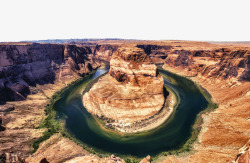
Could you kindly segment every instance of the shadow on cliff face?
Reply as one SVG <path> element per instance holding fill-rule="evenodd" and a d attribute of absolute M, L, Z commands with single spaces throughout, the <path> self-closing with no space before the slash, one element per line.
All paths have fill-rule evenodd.
<path fill-rule="evenodd" d="M 250 55 L 249 53 L 246 57 L 245 62 L 244 61 L 243 65 L 245 68 L 245 69 L 241 77 L 241 79 L 246 81 L 250 81 Z"/>
<path fill-rule="evenodd" d="M 50 84 L 54 84 L 54 81 L 64 76 L 76 74 L 81 76 L 97 68 L 101 64 L 93 58 L 91 49 L 88 47 L 81 47 L 74 45 L 45 44 L 40 44 L 34 43 L 33 44 L 17 45 L 0 45 L 0 104 L 3 104 L 7 101 L 17 101 L 24 100 L 29 94 L 36 93 L 30 90 L 30 86 L 35 87 L 38 83 L 39 85 Z"/>
<path fill-rule="evenodd" d="M 233 78 L 240 81 L 250 81 L 250 51 L 246 50 L 234 49 L 230 49 L 220 48 L 213 50 L 174 50 L 169 53 L 166 58 L 164 62 L 165 65 L 171 67 L 178 67 L 186 70 L 192 72 L 192 76 L 196 76 L 200 73 L 202 76 L 209 77 L 220 78 L 224 80 L 227 79 Z"/>
<path fill-rule="evenodd" d="M 34 62 L 36 63 L 24 64 L 16 65 L 4 67 L 0 70 L 1 71 L 0 80 L 0 93 L 1 91 L 0 100 L 0 104 L 3 104 L 5 100 L 6 101 L 17 101 L 24 100 L 31 93 L 29 86 L 36 86 L 36 84 L 40 84 L 41 85 L 50 83 L 53 84 L 55 79 L 56 74 L 53 71 L 53 67 L 51 67 L 51 63 L 47 62 L 44 63 L 40 62 Z"/>
<path fill-rule="evenodd" d="M 143 49 L 146 54 L 154 61 L 152 62 L 159 63 L 164 63 L 164 61 L 168 56 L 168 55 L 173 47 L 169 45 L 152 45 L 148 44 L 147 46 L 147 44 L 143 45 L 145 44 L 139 44 L 141 45 L 137 45 L 137 47 Z"/>
<path fill-rule="evenodd" d="M 5 131 L 6 128 L 2 125 L 3 119 L 2 121 L 2 117 L 0 117 L 0 132 L 3 131 Z"/>

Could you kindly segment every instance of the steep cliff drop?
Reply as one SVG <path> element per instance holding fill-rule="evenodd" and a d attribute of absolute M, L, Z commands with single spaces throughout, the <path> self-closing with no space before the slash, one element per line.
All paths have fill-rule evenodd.
<path fill-rule="evenodd" d="M 100 65 L 99 61 L 94 58 L 91 49 L 87 47 L 81 46 L 71 45 L 49 44 L 25 43 L 13 43 L 9 44 L 0 44 L 0 104 L 3 104 L 7 101 L 16 101 L 25 100 L 29 94 L 34 94 L 30 88 L 31 86 L 36 87 L 37 84 L 42 85 L 50 83 L 53 83 L 57 80 L 64 81 L 62 80 L 69 80 L 64 78 L 67 76 L 73 78 L 77 78 L 84 75 L 89 73 L 93 70 L 98 68 Z"/>
<path fill-rule="evenodd" d="M 129 132 L 129 130 L 135 123 L 146 119 L 158 113 L 163 108 L 164 100 L 163 87 L 164 83 L 163 79 L 157 71 L 157 67 L 153 63 L 149 57 L 145 54 L 143 50 L 135 47 L 121 47 L 114 54 L 110 62 L 110 69 L 108 74 L 99 79 L 97 83 L 93 85 L 90 91 L 83 95 L 83 104 L 90 113 L 113 121 L 110 125 L 123 132 Z"/>

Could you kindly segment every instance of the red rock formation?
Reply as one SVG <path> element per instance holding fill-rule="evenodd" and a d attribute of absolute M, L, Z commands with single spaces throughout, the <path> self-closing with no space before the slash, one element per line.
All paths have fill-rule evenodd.
<path fill-rule="evenodd" d="M 93 70 L 99 67 L 100 65 L 99 61 L 96 59 L 94 57 L 91 50 L 88 46 L 81 46 L 69 45 L 65 45 L 64 52 L 64 57 L 65 63 L 70 65 L 70 69 L 81 76 L 85 74 L 89 73 Z"/>
<path fill-rule="evenodd" d="M 165 59 L 166 59 L 172 48 L 172 46 L 170 45 L 156 45 L 144 44 L 140 44 L 136 46 L 139 48 L 142 48 L 145 52 L 146 54 L 150 56 L 150 57 L 154 63 L 163 63 Z"/>
<path fill-rule="evenodd" d="M 98 83 L 94 84 L 90 91 L 84 95 L 83 100 L 84 105 L 90 113 L 97 115 L 100 117 L 104 117 L 118 121 L 123 122 L 128 122 L 137 121 L 148 118 L 158 112 L 162 107 L 164 102 L 163 89 L 163 79 L 157 72 L 157 68 L 143 50 L 133 47 L 122 47 L 124 48 L 119 48 L 113 56 L 110 62 L 110 67 L 109 74 L 99 79 Z"/>
<path fill-rule="evenodd" d="M 24 100 L 30 92 L 29 86 L 34 86 L 37 84 L 41 84 L 52 83 L 63 76 L 76 74 L 83 75 L 97 68 L 100 64 L 93 56 L 90 49 L 86 47 L 81 47 L 74 45 L 69 45 L 45 44 L 35 44 L 26 44 L 0 45 L 0 103 L 11 100 Z"/>
<path fill-rule="evenodd" d="M 239 163 L 246 163 L 250 162 L 250 138 L 249 140 L 239 151 L 239 153 L 236 158 L 235 161 L 232 162 Z"/>
<path fill-rule="evenodd" d="M 120 46 L 118 45 L 105 44 L 103 45 L 97 44 L 93 50 L 93 53 L 95 57 L 103 60 L 110 61 L 110 60 L 112 56 L 118 48 Z"/>
<path fill-rule="evenodd" d="M 215 44 L 211 44 L 203 42 L 172 42 L 171 41 L 164 43 L 164 42 L 153 44 L 140 44 L 136 47 L 142 48 L 150 57 L 155 63 L 165 63 L 166 66 L 179 67 L 183 68 L 187 71 L 190 71 L 190 75 L 196 75 L 200 74 L 207 77 L 210 77 L 226 79 L 231 78 L 234 80 L 241 80 L 250 81 L 250 70 L 249 66 L 250 56 L 249 58 L 250 52 L 249 48 L 238 46 L 221 45 Z"/>
<path fill-rule="evenodd" d="M 181 67 L 186 70 L 191 72 L 190 75 L 197 75 L 199 74 L 203 76 L 210 77 L 226 79 L 231 78 L 237 80 L 250 80 L 249 62 L 250 56 L 250 51 L 246 50 L 237 50 L 221 48 L 222 49 L 210 50 L 212 51 L 206 50 L 176 50 L 171 52 L 168 56 L 165 61 L 165 66 L 177 67 Z"/>
<path fill-rule="evenodd" d="M 151 158 L 149 154 L 148 156 L 141 160 L 139 163 L 150 163 L 151 162 Z"/>

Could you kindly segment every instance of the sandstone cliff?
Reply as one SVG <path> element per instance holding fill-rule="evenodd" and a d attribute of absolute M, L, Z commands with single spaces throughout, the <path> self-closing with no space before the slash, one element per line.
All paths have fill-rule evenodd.
<path fill-rule="evenodd" d="M 149 117 L 160 111 L 164 103 L 163 88 L 163 79 L 157 72 L 157 67 L 153 63 L 149 57 L 144 53 L 144 51 L 134 47 L 120 47 L 115 53 L 112 57 L 110 63 L 110 67 L 109 74 L 99 79 L 98 83 L 94 84 L 90 91 L 86 93 L 83 97 L 83 103 L 89 112 L 96 115 L 100 117 L 104 117 L 110 119 L 121 122 L 128 122 L 138 121 Z"/>
<path fill-rule="evenodd" d="M 11 45 L 7 44 L 0 45 L 0 103 L 4 103 L 5 101 L 22 100 L 26 98 L 28 94 L 33 93 L 28 86 L 36 86 L 36 84 L 41 84 L 53 83 L 55 80 L 60 79 L 64 76 L 68 75 L 72 76 L 77 74 L 79 75 L 83 75 L 95 69 L 100 65 L 98 61 L 94 59 L 90 49 L 86 47 L 81 47 L 74 45 L 43 44 L 30 43 L 28 44 L 17 44 L 19 43 Z"/>
<path fill-rule="evenodd" d="M 86 46 L 85 46 L 66 45 L 65 44 L 64 51 L 64 56 L 65 64 L 67 64 L 70 66 L 70 70 L 73 71 L 79 75 L 82 76 L 85 74 L 89 73 L 93 70 L 97 69 L 100 65 L 99 61 L 96 59 L 95 59 L 90 47 Z"/>
<path fill-rule="evenodd" d="M 219 48 L 221 49 L 209 50 L 175 50 L 169 54 L 165 61 L 165 66 L 178 67 L 182 67 L 180 68 L 190 72 L 190 76 L 203 75 L 201 76 L 225 79 L 229 79 L 232 82 L 236 82 L 240 80 L 244 80 L 249 81 L 250 79 L 250 67 L 249 69 L 250 51 L 248 50 L 241 50 L 233 49 Z"/>
<path fill-rule="evenodd" d="M 110 61 L 110 60 L 112 56 L 115 52 L 118 49 L 119 45 L 113 44 L 114 45 L 110 44 L 106 44 L 100 45 L 102 44 L 97 44 L 97 45 L 93 47 L 93 53 L 95 57 L 103 60 Z"/>
<path fill-rule="evenodd" d="M 147 55 L 149 55 L 153 62 L 156 63 L 163 63 L 165 59 L 166 59 L 172 48 L 172 46 L 170 45 L 160 45 L 144 44 L 141 44 L 137 45 L 137 47 L 143 49 Z"/>
<path fill-rule="evenodd" d="M 178 42 L 170 41 L 170 42 L 154 44 L 138 44 L 137 47 L 143 49 L 148 56 L 156 63 L 164 63 L 166 67 L 168 66 L 178 68 L 185 71 L 190 72 L 189 74 L 190 76 L 201 75 L 205 77 L 211 77 L 215 78 L 228 79 L 232 82 L 244 80 L 242 81 L 250 81 L 250 64 L 249 66 L 250 58 L 250 51 L 249 47 L 235 46 L 212 44 L 207 43 L 203 42 Z"/>

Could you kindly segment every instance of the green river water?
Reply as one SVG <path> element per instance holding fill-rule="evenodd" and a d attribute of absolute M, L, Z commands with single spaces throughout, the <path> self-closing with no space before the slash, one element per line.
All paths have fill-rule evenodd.
<path fill-rule="evenodd" d="M 104 130 L 99 126 L 93 116 L 87 112 L 82 103 L 82 93 L 90 82 L 108 71 L 108 67 L 103 69 L 99 69 L 93 74 L 84 78 L 63 92 L 60 99 L 53 106 L 57 114 L 56 119 L 61 122 L 64 121 L 64 128 L 70 135 L 80 142 L 92 148 L 99 153 L 114 153 L 118 155 L 130 155 L 136 157 L 143 157 L 150 154 L 152 156 L 156 155 L 162 152 L 181 148 L 184 143 L 191 137 L 192 130 L 192 126 L 194 123 L 198 113 L 207 108 L 209 103 L 200 91 L 198 87 L 190 80 L 176 75 L 163 70 L 159 70 L 164 78 L 165 85 L 177 94 L 178 100 L 180 102 L 176 109 L 169 119 L 163 124 L 155 129 L 146 132 L 129 135 L 121 135 Z"/>

